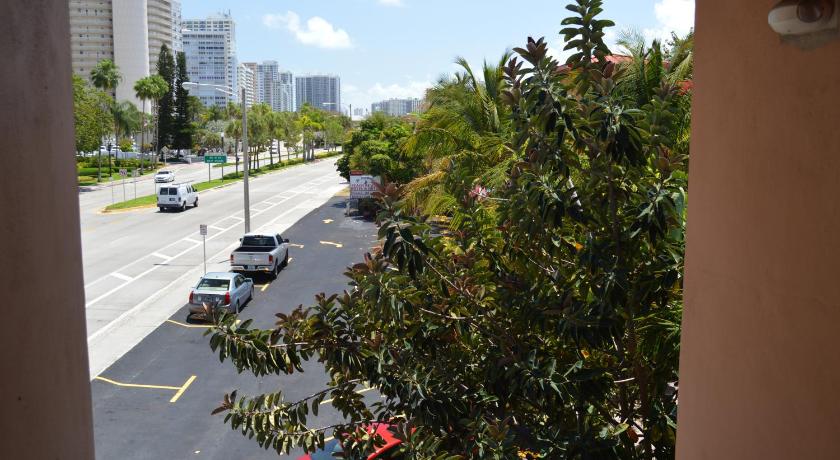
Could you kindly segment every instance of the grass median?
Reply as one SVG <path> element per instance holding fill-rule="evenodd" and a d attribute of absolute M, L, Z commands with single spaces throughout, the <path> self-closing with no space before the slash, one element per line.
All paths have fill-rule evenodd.
<path fill-rule="evenodd" d="M 105 212 L 137 208 L 152 207 L 156 206 L 157 202 L 157 195 L 148 195 L 134 199 L 116 203 L 108 206 L 104 209 Z M 195 189 L 199 192 L 241 181 L 243 175 L 242 171 L 238 173 L 225 174 L 224 179 L 214 179 L 210 181 L 197 182 L 192 184 Z M 250 170 L 249 177 L 256 177 L 274 172 L 296 165 L 304 163 L 300 160 L 292 160 L 290 161 L 278 162 L 273 165 L 264 166 L 262 168 Z M 327 158 L 340 154 L 342 152 L 329 152 L 317 156 L 318 159 Z"/>

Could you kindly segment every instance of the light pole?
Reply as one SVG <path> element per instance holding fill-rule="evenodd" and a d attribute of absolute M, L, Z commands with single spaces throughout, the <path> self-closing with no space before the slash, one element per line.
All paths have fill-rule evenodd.
<path fill-rule="evenodd" d="M 249 191 L 249 157 L 247 143 L 247 111 L 245 94 L 245 89 L 243 87 L 241 97 L 242 125 L 242 145 L 244 161 L 243 181 L 244 191 L 244 221 L 245 233 L 250 233 L 250 214 Z M 235 98 L 235 90 L 229 86 L 191 82 L 183 82 L 182 87 L 187 90 L 191 88 L 208 87 Z"/>

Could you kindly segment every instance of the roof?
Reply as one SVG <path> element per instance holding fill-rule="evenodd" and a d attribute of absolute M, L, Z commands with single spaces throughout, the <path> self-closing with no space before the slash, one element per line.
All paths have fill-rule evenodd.
<path fill-rule="evenodd" d="M 209 279 L 224 279 L 228 280 L 232 279 L 238 274 L 230 272 L 209 272 L 202 276 L 202 278 Z"/>

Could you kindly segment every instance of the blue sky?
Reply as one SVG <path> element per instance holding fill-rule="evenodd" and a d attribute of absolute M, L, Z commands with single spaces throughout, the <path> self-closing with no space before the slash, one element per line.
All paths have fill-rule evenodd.
<path fill-rule="evenodd" d="M 485 58 L 495 62 L 506 49 L 524 44 L 528 36 L 548 38 L 553 50 L 560 54 L 563 46 L 558 34 L 561 20 L 568 15 L 564 7 L 570 0 L 531 0 L 526 3 L 507 0 L 182 0 L 183 18 L 200 18 L 222 11 L 230 11 L 237 23 L 237 49 L 240 62 L 275 60 L 284 68 L 297 73 L 331 73 L 341 75 L 343 103 L 369 107 L 372 102 L 393 97 L 421 97 L 424 89 L 434 83 L 439 76 L 458 70 L 452 61 L 462 55 L 476 68 Z M 611 41 L 620 30 L 632 27 L 649 37 L 666 36 L 671 29 L 685 34 L 693 23 L 694 0 L 604 0 L 605 16 L 619 24 L 608 37 Z"/>

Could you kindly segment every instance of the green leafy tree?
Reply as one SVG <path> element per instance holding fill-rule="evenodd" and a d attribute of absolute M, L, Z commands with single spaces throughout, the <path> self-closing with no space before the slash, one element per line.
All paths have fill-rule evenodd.
<path fill-rule="evenodd" d="M 242 138 L 242 125 L 240 119 L 233 119 L 227 123 L 224 131 L 227 138 L 235 140 L 234 153 L 236 158 L 235 163 L 235 171 L 238 176 L 239 168 L 239 154 L 238 149 L 239 143 Z"/>
<path fill-rule="evenodd" d="M 187 90 L 183 87 L 183 83 L 189 81 L 187 74 L 185 53 L 179 51 L 176 58 L 175 99 L 175 110 L 173 136 L 173 147 L 177 149 L 191 149 L 193 146 L 192 134 L 194 129 L 192 124 L 193 118 L 190 102 L 190 96 Z"/>
<path fill-rule="evenodd" d="M 392 424 L 404 440 L 401 448 L 412 458 L 508 459 L 526 456 L 550 459 L 655 459 L 674 458 L 687 174 L 687 158 L 678 151 L 675 131 L 680 109 L 679 88 L 665 81 L 644 104 L 619 90 L 620 68 L 604 58 L 610 52 L 601 39 L 612 22 L 599 19 L 601 0 L 578 0 L 568 7 L 575 15 L 563 21 L 567 48 L 575 48 L 566 72 L 549 56 L 546 41 L 529 39 L 503 69 L 507 88 L 501 94 L 511 126 L 507 144 L 514 159 L 502 187 L 449 187 L 458 205 L 445 225 L 404 212 L 401 189 L 392 184 L 381 193 L 380 250 L 347 270 L 352 290 L 341 295 L 317 295 L 315 305 L 280 314 L 273 330 L 252 329 L 250 321 L 238 324 L 234 315 L 217 317 L 210 341 L 211 348 L 240 371 L 249 370 L 257 376 L 302 372 L 308 361 L 321 362 L 330 380 L 325 388 L 302 400 L 287 400 L 282 390 L 259 396 L 226 395 L 216 413 L 225 413 L 225 421 L 263 446 L 283 452 L 298 446 L 310 451 L 323 444 L 329 430 L 339 437 L 358 438 L 359 427 L 382 421 Z M 310 426 L 308 419 L 327 398 L 346 420 L 334 426 Z M 376 440 L 345 444 L 344 458 L 365 458 L 361 451 Z M 365 383 L 383 395 L 382 401 L 367 405 L 357 391 Z"/>
<path fill-rule="evenodd" d="M 113 92 L 114 98 L 113 102 L 116 103 L 116 89 L 119 83 L 123 78 L 117 65 L 111 59 L 103 59 L 96 64 L 95 68 L 91 69 L 90 76 L 91 81 L 95 87 L 107 92 Z M 101 180 L 101 151 L 98 155 L 98 180 Z M 115 124 L 114 129 L 114 136 L 115 144 L 118 137 L 117 128 Z M 109 164 L 110 166 L 110 151 L 108 155 Z"/>
<path fill-rule="evenodd" d="M 157 64 L 157 73 L 168 86 L 166 93 L 159 98 L 157 114 L 155 150 L 158 154 L 163 146 L 169 146 L 173 145 L 176 130 L 175 125 L 175 109 L 176 81 L 175 77 L 176 73 L 176 67 L 174 57 L 165 43 L 161 47 Z"/>
<path fill-rule="evenodd" d="M 281 112 L 281 116 L 283 121 L 281 124 L 282 132 L 280 138 L 284 145 L 287 151 L 287 160 L 291 158 L 292 150 L 297 156 L 297 149 L 302 137 L 302 129 L 297 119 L 298 117 L 296 113 L 292 112 Z"/>
<path fill-rule="evenodd" d="M 111 105 L 110 96 L 89 86 L 83 77 L 73 74 L 73 94 L 75 138 L 75 147 L 78 152 L 89 152 L 98 151 L 103 138 L 113 126 L 112 114 L 107 108 Z"/>
<path fill-rule="evenodd" d="M 146 101 L 152 101 L 152 112 L 154 120 L 159 120 L 158 114 L 159 102 L 169 91 L 169 86 L 165 80 L 159 75 L 153 75 L 151 76 L 142 78 L 135 83 L 134 88 L 136 96 L 142 101 L 143 107 L 142 111 L 144 120 L 141 132 L 141 153 L 145 152 L 145 147 L 146 143 L 145 138 L 148 128 L 145 121 L 146 117 Z M 143 166 L 142 161 L 140 167 L 142 172 Z"/>
<path fill-rule="evenodd" d="M 367 119 L 361 122 L 358 129 L 351 132 L 343 145 L 344 159 L 339 161 L 338 168 L 343 177 L 349 179 L 349 170 L 360 170 L 382 176 L 388 181 L 405 184 L 413 179 L 420 171 L 420 157 L 406 153 L 403 147 L 411 133 L 411 125 L 397 118 L 389 116 L 383 113 L 375 113 Z"/>

